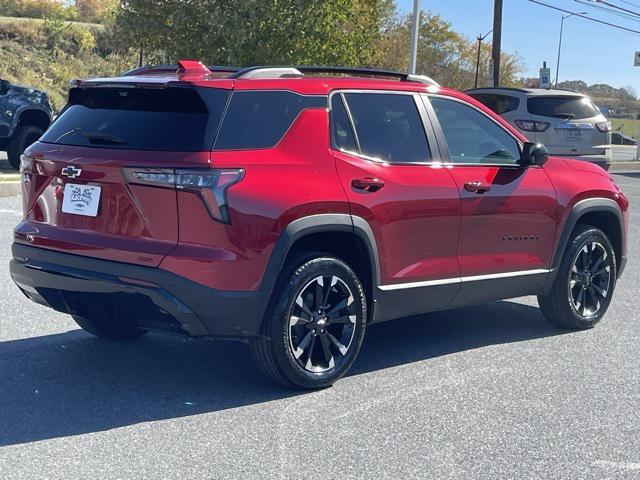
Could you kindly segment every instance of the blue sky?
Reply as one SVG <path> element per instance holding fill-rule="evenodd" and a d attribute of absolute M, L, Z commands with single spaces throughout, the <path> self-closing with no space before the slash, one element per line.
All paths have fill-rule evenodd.
<path fill-rule="evenodd" d="M 560 80 L 583 80 L 590 84 L 605 83 L 618 87 L 630 85 L 640 92 L 640 67 L 633 67 L 634 53 L 640 50 L 640 36 L 576 17 L 565 20 L 560 71 Z M 552 79 L 555 75 L 560 22 L 562 13 L 537 5 L 526 0 L 504 0 L 502 49 L 506 51 L 517 52 L 526 66 L 527 76 L 536 76 L 544 59 L 552 70 Z M 474 38 L 491 30 L 493 19 L 493 0 L 421 0 L 421 8 L 438 14 L 451 23 L 454 30 L 470 38 Z M 585 4 L 591 2 L 579 3 L 574 0 L 542 0 L 547 3 L 575 12 L 587 12 L 589 16 L 628 27 L 640 31 L 640 16 L 636 21 L 600 11 Z M 640 12 L 640 0 L 608 0 L 608 2 Z M 413 0 L 396 0 L 399 10 L 404 13 L 412 12 Z"/>

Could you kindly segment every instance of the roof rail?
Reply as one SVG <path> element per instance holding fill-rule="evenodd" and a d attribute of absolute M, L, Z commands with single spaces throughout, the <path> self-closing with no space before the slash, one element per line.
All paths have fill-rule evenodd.
<path fill-rule="evenodd" d="M 276 67 L 272 66 L 255 66 L 238 70 L 229 77 L 234 79 L 267 78 L 279 78 L 297 76 L 307 73 L 321 73 L 337 75 L 341 74 L 350 75 L 396 78 L 401 81 L 409 81 L 423 83 L 428 85 L 439 86 L 439 84 L 429 77 L 421 75 L 414 75 L 401 72 L 386 70 L 366 68 L 337 67 L 317 66 L 304 66 L 286 67 L 280 66 Z"/>

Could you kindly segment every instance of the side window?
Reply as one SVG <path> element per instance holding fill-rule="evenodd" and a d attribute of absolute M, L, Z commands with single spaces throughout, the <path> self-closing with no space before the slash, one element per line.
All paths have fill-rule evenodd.
<path fill-rule="evenodd" d="M 507 95 L 495 94 L 485 94 L 481 93 L 477 94 L 473 94 L 469 95 L 495 112 L 500 115 L 515 110 L 519 107 L 520 101 L 518 98 Z"/>
<path fill-rule="evenodd" d="M 338 94 L 332 96 L 331 107 L 331 117 L 332 143 L 334 148 L 354 152 L 358 152 L 357 142 L 356 142 L 352 127 L 342 100 L 342 96 Z"/>
<path fill-rule="evenodd" d="M 327 108 L 327 98 L 323 96 L 305 96 L 286 91 L 240 91 L 233 94 L 219 134 L 214 146 L 215 150 L 272 148 L 280 141 L 302 110 L 309 108 Z"/>
<path fill-rule="evenodd" d="M 366 93 L 347 93 L 345 97 L 353 119 L 362 154 L 374 158 L 389 162 L 415 163 L 429 161 L 431 157 L 429 147 L 423 125 L 414 99 L 411 95 Z"/>
<path fill-rule="evenodd" d="M 497 164 L 514 165 L 520 160 L 520 150 L 516 139 L 484 114 L 471 107 L 456 101 L 432 97 L 430 100 L 447 142 L 452 162 L 457 163 Z"/>

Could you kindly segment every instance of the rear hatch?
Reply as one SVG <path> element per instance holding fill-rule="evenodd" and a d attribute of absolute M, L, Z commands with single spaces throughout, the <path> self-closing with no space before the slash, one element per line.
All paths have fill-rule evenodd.
<path fill-rule="evenodd" d="M 553 155 L 600 155 L 605 153 L 605 147 L 611 143 L 610 130 L 610 125 L 589 97 L 575 95 L 559 96 L 545 95 L 529 97 L 527 101 L 527 109 L 533 121 L 549 125 L 544 132 L 536 132 L 534 141 L 544 143 Z M 535 136 L 528 133 L 529 137 Z"/>
<path fill-rule="evenodd" d="M 159 184 L 172 177 L 175 168 L 209 169 L 211 148 L 229 95 L 229 90 L 181 85 L 131 85 L 111 83 L 72 88 L 67 106 L 42 138 L 27 151 L 23 160 L 24 220 L 15 230 L 15 241 L 81 255 L 156 267 L 178 243 L 178 220 L 176 190 Z M 132 174 L 146 176 L 146 181 L 136 181 Z"/>

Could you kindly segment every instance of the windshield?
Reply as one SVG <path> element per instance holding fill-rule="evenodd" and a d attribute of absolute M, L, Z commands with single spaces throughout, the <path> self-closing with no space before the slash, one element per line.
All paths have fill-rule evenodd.
<path fill-rule="evenodd" d="M 229 93 L 226 89 L 169 87 L 161 89 L 133 88 L 104 88 L 72 89 L 67 107 L 41 139 L 42 142 L 68 145 L 155 151 L 210 151 Z"/>
<path fill-rule="evenodd" d="M 574 119 L 580 119 L 591 118 L 600 115 L 600 112 L 589 97 L 571 96 L 562 97 L 560 96 L 544 96 L 540 97 L 533 97 L 528 99 L 527 106 L 529 113 L 536 115 L 561 118 Z"/>

